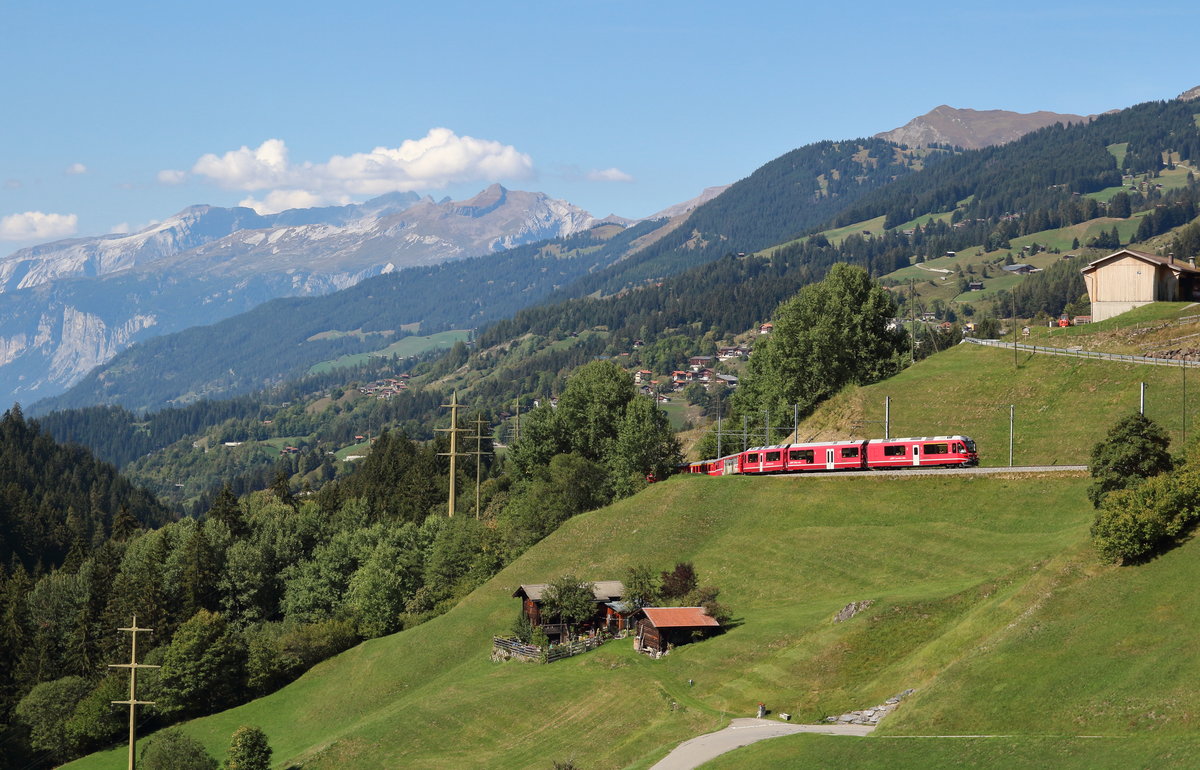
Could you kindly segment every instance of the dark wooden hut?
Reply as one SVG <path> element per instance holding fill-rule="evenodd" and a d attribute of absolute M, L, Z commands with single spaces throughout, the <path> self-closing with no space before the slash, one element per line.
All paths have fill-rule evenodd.
<path fill-rule="evenodd" d="M 625 590 L 622 581 L 598 581 L 593 583 L 593 593 L 596 604 L 596 610 L 593 616 L 579 625 L 581 630 L 588 631 L 603 628 L 617 630 L 628 626 L 627 619 L 631 611 L 625 609 L 623 616 L 620 609 Z M 513 593 L 513 597 L 522 599 L 522 610 L 533 627 L 541 627 L 548 637 L 566 637 L 567 631 L 565 624 L 543 622 L 542 611 L 542 602 L 544 593 L 550 584 L 523 584 Z"/>
<path fill-rule="evenodd" d="M 693 640 L 695 632 L 710 633 L 721 626 L 715 618 L 708 615 L 702 607 L 685 607 L 657 608 L 647 607 L 640 610 L 637 622 L 637 635 L 634 649 L 652 653 L 666 652 L 668 645 L 679 645 Z"/>

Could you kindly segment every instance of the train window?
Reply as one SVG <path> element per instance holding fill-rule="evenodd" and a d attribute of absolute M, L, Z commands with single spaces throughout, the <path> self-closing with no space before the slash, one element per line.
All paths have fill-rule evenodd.
<path fill-rule="evenodd" d="M 781 452 L 768 452 L 765 456 L 765 462 L 776 462 L 780 461 L 781 457 Z"/>
<path fill-rule="evenodd" d="M 904 456 L 906 453 L 906 446 L 902 445 L 892 445 L 883 447 L 883 454 L 885 457 L 898 456 Z"/>
<path fill-rule="evenodd" d="M 797 462 L 812 463 L 814 460 L 814 454 L 813 450 L 791 450 L 789 453 L 789 460 L 792 462 Z"/>
<path fill-rule="evenodd" d="M 859 447 L 845 447 L 841 449 L 840 457 L 845 458 L 855 458 L 859 456 Z"/>
<path fill-rule="evenodd" d="M 947 443 L 933 443 L 924 445 L 924 453 L 927 455 L 932 455 L 949 454 L 949 447 Z"/>
<path fill-rule="evenodd" d="M 751 463 L 755 463 L 759 461 L 757 453 L 747 454 L 747 462 Z"/>

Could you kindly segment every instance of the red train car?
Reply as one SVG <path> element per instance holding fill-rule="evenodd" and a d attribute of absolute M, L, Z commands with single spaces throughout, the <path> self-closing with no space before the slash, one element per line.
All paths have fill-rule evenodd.
<path fill-rule="evenodd" d="M 957 435 L 953 436 L 918 437 L 887 439 L 876 439 L 866 442 L 866 465 L 874 469 L 913 467 L 948 466 L 970 466 L 978 464 L 978 456 L 974 441 L 968 437 Z"/>
<path fill-rule="evenodd" d="M 726 475 L 924 467 L 972 466 L 978 464 L 978 455 L 974 441 L 965 435 L 822 442 L 755 447 L 717 459 L 697 462 L 684 466 L 685 472 L 719 476 Z"/>

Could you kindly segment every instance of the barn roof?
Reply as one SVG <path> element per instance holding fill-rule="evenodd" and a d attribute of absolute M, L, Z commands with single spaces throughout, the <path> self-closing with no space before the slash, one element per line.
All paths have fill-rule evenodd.
<path fill-rule="evenodd" d="M 1104 263 L 1116 257 L 1125 256 L 1132 256 L 1145 262 L 1157 265 L 1162 265 L 1181 273 L 1200 274 L 1200 269 L 1184 261 L 1176 260 L 1171 257 L 1164 257 L 1128 248 L 1124 248 L 1105 256 L 1094 260 L 1080 271 L 1084 273 L 1091 273 Z"/>
<path fill-rule="evenodd" d="M 607 602 L 620 599 L 624 596 L 625 588 L 622 581 L 593 581 L 594 595 L 597 602 Z M 533 601 L 541 601 L 545 590 L 549 588 L 550 584 L 522 584 L 511 596 L 516 597 L 524 596 Z"/>
<path fill-rule="evenodd" d="M 648 608 L 641 609 L 648 620 L 657 628 L 677 628 L 720 627 L 719 622 L 714 618 L 706 614 L 703 607 Z"/>

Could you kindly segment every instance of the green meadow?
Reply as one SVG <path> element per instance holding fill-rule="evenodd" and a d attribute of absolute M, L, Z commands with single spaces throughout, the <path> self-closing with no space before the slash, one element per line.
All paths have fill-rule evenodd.
<path fill-rule="evenodd" d="M 904 689 L 916 690 L 869 738 L 802 736 L 775 739 L 728 754 L 716 767 L 1067 767 L 1188 766 L 1200 759 L 1200 714 L 1192 696 L 1200 680 L 1200 649 L 1192 639 L 1200 620 L 1200 544 L 1188 543 L 1138 568 L 1101 565 L 1087 542 L 1092 513 L 1082 472 L 975 477 L 677 477 L 604 509 L 573 518 L 444 615 L 399 634 L 369 641 L 329 660 L 270 696 L 182 726 L 219 757 L 241 724 L 261 725 L 275 749 L 275 767 L 334 768 L 546 768 L 568 759 L 586 770 L 650 766 L 681 741 L 753 713 L 759 701 L 804 723 L 876 704 Z M 965 433 L 978 439 L 985 465 L 1006 465 L 1010 403 L 1017 407 L 1016 462 L 1080 464 L 1117 416 L 1136 408 L 1138 382 L 1150 382 L 1149 414 L 1182 438 L 1171 420 L 1184 403 L 1176 369 L 1043 357 L 960 344 L 872 387 L 845 391 L 800 428 L 846 435 L 847 426 L 882 419 L 884 396 L 892 396 L 892 435 Z M 490 662 L 491 636 L 507 631 L 518 610 L 515 587 L 572 573 L 587 580 L 619 579 L 631 564 L 666 570 L 681 560 L 693 562 L 703 584 L 715 585 L 735 618 L 724 633 L 652 660 L 634 653 L 627 639 L 551 665 Z M 72 768 L 123 768 L 125 751 L 117 749 L 73 762 Z M 833 616 L 850 601 L 875 602 L 849 621 L 834 623 Z"/>

